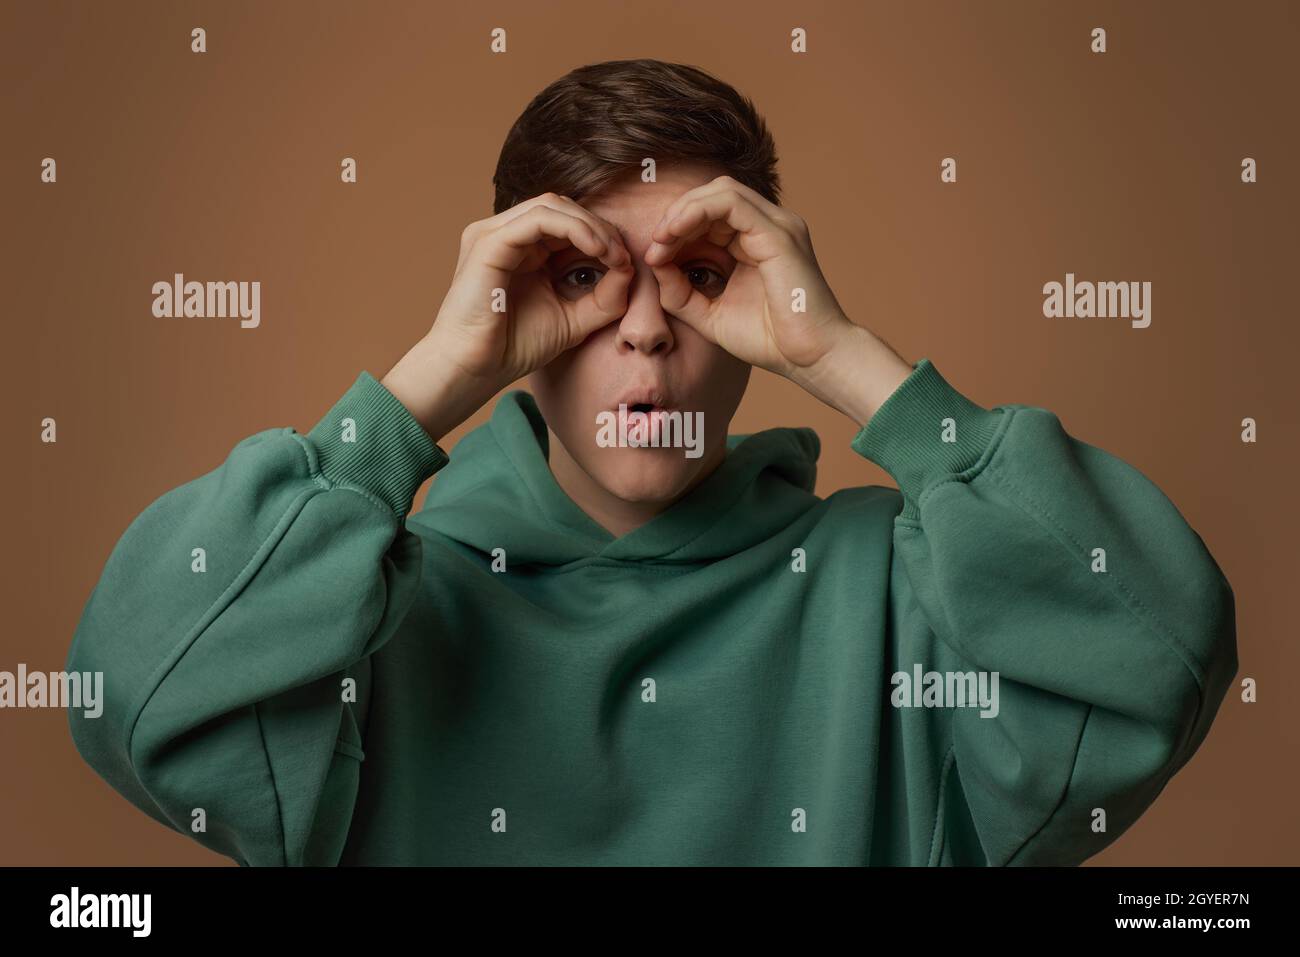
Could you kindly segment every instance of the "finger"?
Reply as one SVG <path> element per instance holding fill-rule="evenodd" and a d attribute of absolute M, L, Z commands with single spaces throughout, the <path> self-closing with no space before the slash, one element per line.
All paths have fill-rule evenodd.
<path fill-rule="evenodd" d="M 631 263 L 631 255 L 618 232 L 612 225 L 596 216 L 568 197 L 550 191 L 523 201 L 492 217 L 472 223 L 463 231 L 460 250 L 454 275 L 458 276 L 483 239 L 499 232 L 502 228 L 539 207 L 544 206 L 581 219 L 603 240 L 606 249 L 617 248 L 622 254 L 612 256 L 612 263 L 622 258 Z M 554 252 L 572 244 L 566 236 L 545 236 L 538 243 L 539 249 Z"/>
<path fill-rule="evenodd" d="M 491 232 L 484 234 L 475 244 L 469 260 L 504 273 L 513 273 L 529 256 L 536 257 L 541 248 L 550 251 L 570 245 L 610 266 L 623 257 L 617 248 L 611 249 L 608 242 L 600 238 L 589 224 L 581 218 L 539 203 Z"/>
<path fill-rule="evenodd" d="M 688 190 L 671 203 L 663 212 L 659 222 L 651 234 L 651 240 L 660 240 L 664 225 L 674 219 L 685 207 L 689 203 L 701 197 L 715 193 L 726 188 L 730 182 L 735 182 L 727 175 L 717 177 L 702 185 Z M 667 238 L 666 233 L 663 238 Z"/>
<path fill-rule="evenodd" d="M 729 176 L 723 176 L 714 181 L 716 183 L 720 180 L 733 189 L 752 204 L 763 214 L 779 226 L 788 230 L 794 226 L 796 219 L 792 212 L 773 202 L 751 187 Z"/>
<path fill-rule="evenodd" d="M 701 196 L 685 204 L 677 214 L 652 232 L 652 242 L 644 256 L 646 264 L 655 265 L 669 263 L 687 242 L 704 236 L 711 243 L 725 248 L 740 261 L 753 265 L 779 254 L 782 243 L 773 240 L 790 237 L 782 229 L 748 200 L 732 189 Z"/>
<path fill-rule="evenodd" d="M 619 230 L 611 223 L 595 214 L 570 197 L 562 195 L 559 198 L 559 208 L 583 219 L 601 236 L 609 243 L 611 249 L 616 248 L 622 251 L 626 257 L 625 262 L 630 264 L 632 260 L 631 254 L 627 247 Z"/>
<path fill-rule="evenodd" d="M 623 316 L 627 310 L 627 292 L 636 269 L 628 263 L 617 267 L 611 267 L 596 285 L 591 294 L 578 299 L 574 313 L 578 342 L 596 330 Z"/>
<path fill-rule="evenodd" d="M 710 316 L 712 301 L 698 290 L 686 277 L 685 272 L 673 263 L 651 267 L 659 286 L 661 307 L 671 315 L 682 320 L 713 342 L 714 338 L 710 330 Z"/>
<path fill-rule="evenodd" d="M 707 183 L 689 190 L 680 196 L 665 209 L 661 218 L 660 226 L 675 217 L 688 204 L 700 198 L 723 192 L 735 192 L 748 201 L 762 214 L 774 222 L 778 226 L 792 231 L 797 224 L 797 218 L 789 211 L 769 200 L 756 190 L 742 183 L 729 175 L 725 174 L 715 178 Z"/>
<path fill-rule="evenodd" d="M 459 276 L 474 247 L 482 237 L 498 229 L 503 225 L 538 205 L 545 205 L 553 194 L 545 193 L 520 202 L 493 216 L 472 222 L 466 226 L 462 232 L 458 259 L 454 275 Z"/>
<path fill-rule="evenodd" d="M 598 216 L 567 195 L 546 192 L 499 214 L 502 218 L 499 225 L 503 225 L 517 217 L 516 209 L 521 213 L 538 205 L 544 205 L 580 218 L 590 226 L 594 232 L 604 240 L 610 248 L 620 248 L 626 255 L 626 261 L 631 263 L 631 256 L 619 232 L 612 224 Z"/>
<path fill-rule="evenodd" d="M 655 232 L 661 231 L 665 224 L 675 218 L 685 206 L 699 199 L 725 192 L 732 192 L 749 201 L 761 215 L 767 218 L 778 228 L 786 232 L 799 244 L 807 232 L 806 223 L 798 215 L 770 200 L 756 190 L 727 174 L 723 174 L 706 183 L 683 194 L 666 209 Z M 651 239 L 660 239 L 655 234 Z"/>

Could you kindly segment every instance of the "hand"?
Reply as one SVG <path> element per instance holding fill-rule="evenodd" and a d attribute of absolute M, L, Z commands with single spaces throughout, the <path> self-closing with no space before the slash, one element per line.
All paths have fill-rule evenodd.
<path fill-rule="evenodd" d="M 435 441 L 510 383 L 549 362 L 625 312 L 628 285 L 635 273 L 630 254 L 614 227 L 569 198 L 546 192 L 492 217 L 472 223 L 462 232 L 460 251 L 452 281 L 430 332 L 384 377 L 383 384 L 416 415 Z M 590 294 L 571 301 L 557 294 L 545 267 L 553 253 L 572 246 L 609 267 Z M 492 309 L 501 300 L 499 290 L 504 290 L 504 313 Z"/>
<path fill-rule="evenodd" d="M 784 376 L 864 425 L 881 403 L 911 371 L 911 367 L 879 339 L 847 319 L 816 262 L 807 224 L 801 217 L 773 203 L 726 174 L 681 195 L 666 211 L 643 258 L 656 274 L 662 307 L 741 360 Z M 672 261 L 685 244 L 701 237 L 727 250 L 737 263 L 721 296 L 711 300 L 690 283 Z M 803 311 L 794 311 L 793 290 L 804 289 Z"/>
<path fill-rule="evenodd" d="M 451 286 L 436 318 L 431 334 L 445 348 L 447 356 L 467 376 L 490 379 L 499 388 L 529 373 L 585 339 L 592 332 L 622 315 L 626 307 L 626 289 L 634 274 L 629 253 L 615 228 L 571 199 L 548 193 L 525 201 L 493 217 L 470 224 L 463 232 L 459 257 Z M 557 295 L 544 268 L 553 252 L 572 246 L 610 267 L 590 295 L 571 301 Z M 506 289 L 505 312 L 493 312 L 494 290 Z"/>

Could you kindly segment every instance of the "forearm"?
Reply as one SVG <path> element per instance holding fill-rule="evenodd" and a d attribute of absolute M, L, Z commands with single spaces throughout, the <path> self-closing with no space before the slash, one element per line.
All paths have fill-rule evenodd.
<path fill-rule="evenodd" d="M 495 386 L 474 379 L 460 372 L 446 357 L 445 351 L 431 332 L 416 343 L 389 371 L 380 381 L 411 413 L 435 443 L 440 442 L 449 432 L 468 418 L 498 391 Z"/>
<path fill-rule="evenodd" d="M 860 427 L 865 426 L 885 401 L 914 369 L 882 340 L 864 328 L 850 323 L 845 323 L 840 334 L 840 340 L 822 361 L 791 376 L 794 381 L 817 398 L 846 415 Z"/>

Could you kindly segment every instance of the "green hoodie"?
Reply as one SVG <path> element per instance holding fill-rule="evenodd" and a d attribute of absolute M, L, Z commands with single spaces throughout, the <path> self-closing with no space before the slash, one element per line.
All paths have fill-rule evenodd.
<path fill-rule="evenodd" d="M 1068 435 L 1052 412 L 1014 404 L 987 410 L 967 399 L 923 358 L 852 444 L 891 474 L 901 488 L 857 487 L 820 499 L 813 491 L 819 440 L 811 430 L 778 428 L 730 440 L 725 462 L 690 495 L 639 529 L 615 539 L 567 498 L 548 471 L 546 426 L 528 393 L 509 392 L 448 459 L 390 392 L 364 371 L 308 435 L 272 428 L 241 441 L 218 468 L 159 497 L 126 528 L 85 607 L 66 668 L 105 673 L 102 716 L 68 711 L 77 750 L 108 783 L 147 814 L 244 865 L 385 864 L 819 865 L 1078 864 L 1131 826 L 1202 742 L 1237 668 L 1233 591 L 1200 538 L 1158 488 L 1124 461 Z M 407 516 L 420 485 L 442 467 L 420 512 Z"/>

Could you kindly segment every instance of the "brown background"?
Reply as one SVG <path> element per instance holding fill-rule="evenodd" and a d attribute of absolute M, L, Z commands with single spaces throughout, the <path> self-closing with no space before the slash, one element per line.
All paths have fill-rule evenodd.
<path fill-rule="evenodd" d="M 380 377 L 427 328 L 447 287 L 461 227 L 491 213 L 491 174 L 505 131 L 535 92 L 572 67 L 607 59 L 648 56 L 703 66 L 753 97 L 774 128 L 789 205 L 809 221 L 822 267 L 845 308 L 913 360 L 927 355 L 953 384 L 983 405 L 1019 402 L 1053 409 L 1071 433 L 1136 465 L 1165 491 L 1207 543 L 1237 592 L 1241 674 L 1259 680 L 1259 703 L 1246 706 L 1232 690 L 1207 741 L 1139 823 L 1094 864 L 1300 864 L 1295 721 L 1297 534 L 1296 243 L 1300 11 L 1288 3 L 699 3 L 168 3 L 4 3 L 1 55 L 4 143 L 0 153 L 6 306 L 1 491 L 8 510 L 0 580 L 8 619 L 0 632 L 0 670 L 61 670 L 80 613 L 115 541 L 138 513 L 166 490 L 218 466 L 239 439 L 270 426 L 309 429 L 364 368 Z M 132 808 L 79 760 L 59 710 L 0 710 L 0 864 L 229 864 Z M 824 439 L 818 492 L 891 480 L 851 452 L 852 424 L 785 381 L 757 372 L 732 430 L 811 424 Z M 153 318 L 151 285 L 177 271 L 197 280 L 262 281 L 262 324 Z M 1041 286 L 1070 270 L 1081 280 L 1152 281 L 1153 324 L 1043 318 Z M 358 158 L 359 184 L 340 183 L 341 157 Z M 958 184 L 939 183 L 942 157 L 958 158 Z M 1091 54 L 1089 31 L 1106 26 L 1110 52 Z M 793 26 L 809 30 L 808 54 L 788 51 Z M 507 28 L 508 53 L 489 53 L 489 30 Z M 57 418 L 58 444 L 39 443 L 42 417 Z M 190 53 L 191 27 L 206 27 L 209 53 Z M 1258 419 L 1258 445 L 1239 441 L 1242 417 Z M 1258 159 L 1260 182 L 1240 183 L 1242 157 Z M 45 156 L 58 160 L 58 184 L 38 181 Z"/>

